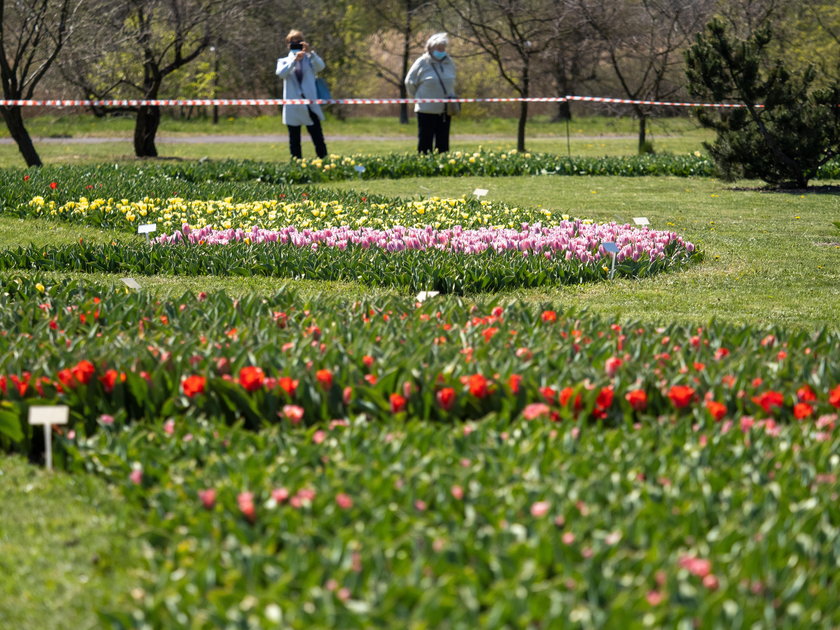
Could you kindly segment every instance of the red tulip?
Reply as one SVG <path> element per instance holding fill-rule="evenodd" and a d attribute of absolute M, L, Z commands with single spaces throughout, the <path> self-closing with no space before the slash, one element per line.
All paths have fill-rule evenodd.
<path fill-rule="evenodd" d="M 389 398 L 390 404 L 391 413 L 394 414 L 399 413 L 405 411 L 407 403 L 407 398 L 397 393 L 392 393 Z"/>
<path fill-rule="evenodd" d="M 78 382 L 85 385 L 89 383 L 95 371 L 95 367 L 90 361 L 82 360 L 75 366 L 70 369 L 73 376 Z"/>
<path fill-rule="evenodd" d="M 436 401 L 445 411 L 450 411 L 454 405 L 456 397 L 456 393 L 454 389 L 450 387 L 447 387 L 440 390 L 436 393 Z"/>
<path fill-rule="evenodd" d="M 817 396 L 810 386 L 806 384 L 801 387 L 797 390 L 797 398 L 802 402 L 812 402 L 817 400 Z"/>
<path fill-rule="evenodd" d="M 727 408 L 725 404 L 711 400 L 705 403 L 706 408 L 710 414 L 716 421 L 720 421 L 725 416 L 727 412 Z"/>
<path fill-rule="evenodd" d="M 774 408 L 782 407 L 784 403 L 784 396 L 779 392 L 768 390 L 752 398 L 752 401 L 759 405 L 767 413 L 771 413 Z"/>
<path fill-rule="evenodd" d="M 125 373 L 120 373 L 113 369 L 108 369 L 105 374 L 99 379 L 102 383 L 106 393 L 112 393 L 117 382 L 123 382 L 127 379 Z"/>
<path fill-rule="evenodd" d="M 550 404 L 554 404 L 556 399 L 557 392 L 553 388 L 548 386 L 545 386 L 538 389 L 543 398 L 546 403 Z"/>
<path fill-rule="evenodd" d="M 241 369 L 239 373 L 239 383 L 247 392 L 252 392 L 262 387 L 265 380 L 265 374 L 261 368 L 253 366 L 246 366 Z"/>
<path fill-rule="evenodd" d="M 285 377 L 280 377 L 277 381 L 277 385 L 287 394 L 291 397 L 294 397 L 299 381 L 287 376 L 283 376 Z"/>
<path fill-rule="evenodd" d="M 641 389 L 635 389 L 637 390 L 632 390 L 625 394 L 625 398 L 633 409 L 636 411 L 644 411 L 647 406 L 647 395 L 645 391 Z"/>
<path fill-rule="evenodd" d="M 487 379 L 481 374 L 475 374 L 470 376 L 468 381 L 470 393 L 477 398 L 481 399 L 487 397 L 490 392 Z"/>
<path fill-rule="evenodd" d="M 333 381 L 333 376 L 330 370 L 326 369 L 321 369 L 316 372 L 316 379 L 323 389 L 328 390 L 332 387 Z"/>
<path fill-rule="evenodd" d="M 840 385 L 839 385 L 829 392 L 829 403 L 836 408 L 840 408 Z"/>
<path fill-rule="evenodd" d="M 695 395 L 695 391 L 691 386 L 675 385 L 669 391 L 668 396 L 675 407 L 679 409 L 684 408 L 690 405 Z"/>
<path fill-rule="evenodd" d="M 561 406 L 566 406 L 574 394 L 574 389 L 570 387 L 565 387 L 560 393 L 558 401 Z M 582 400 L 580 394 L 574 396 L 573 408 L 576 412 L 582 409 Z"/>
<path fill-rule="evenodd" d="M 597 397 L 596 401 L 596 405 L 598 408 L 605 409 L 609 408 L 612 404 L 614 399 L 614 392 L 613 388 L 608 386 L 601 389 Z"/>
<path fill-rule="evenodd" d="M 205 393 L 206 378 L 204 376 L 196 375 L 191 375 L 184 379 L 182 383 L 182 388 L 184 393 L 187 397 L 191 398 L 198 394 Z"/>

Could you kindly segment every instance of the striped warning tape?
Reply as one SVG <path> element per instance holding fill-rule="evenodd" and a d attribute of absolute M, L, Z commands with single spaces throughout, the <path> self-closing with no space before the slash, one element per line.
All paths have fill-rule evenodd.
<path fill-rule="evenodd" d="M 673 102 L 586 96 L 568 96 L 558 97 L 517 97 L 434 99 L 383 98 L 375 99 L 363 98 L 330 99 L 130 99 L 91 100 L 71 99 L 12 100 L 0 98 L 0 107 L 132 107 L 155 106 L 162 107 L 185 106 L 270 106 L 318 104 L 323 105 L 339 104 L 346 105 L 397 104 L 438 103 L 452 102 L 467 103 L 501 103 L 516 102 L 539 103 L 572 101 L 670 107 L 739 108 L 745 105 L 738 103 L 717 103 Z"/>
<path fill-rule="evenodd" d="M 745 106 L 740 103 L 712 103 L 678 102 L 654 101 L 613 98 L 607 97 L 575 96 L 567 96 L 564 100 L 572 101 L 604 103 L 633 104 L 651 106 L 678 107 L 730 108 L 740 108 Z M 757 104 L 756 107 L 763 107 L 763 105 Z"/>

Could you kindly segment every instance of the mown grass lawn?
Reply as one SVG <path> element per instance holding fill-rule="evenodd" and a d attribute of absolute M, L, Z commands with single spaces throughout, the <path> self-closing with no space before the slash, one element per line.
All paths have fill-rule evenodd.
<path fill-rule="evenodd" d="M 123 529 L 125 523 L 134 521 L 115 491 L 94 477 L 45 471 L 18 457 L 4 456 L 0 460 L 0 609 L 0 627 L 18 630 L 53 629 L 84 630 L 102 627 L 95 609 L 123 604 L 136 577 L 132 564 L 136 562 L 140 549 L 130 530 Z"/>

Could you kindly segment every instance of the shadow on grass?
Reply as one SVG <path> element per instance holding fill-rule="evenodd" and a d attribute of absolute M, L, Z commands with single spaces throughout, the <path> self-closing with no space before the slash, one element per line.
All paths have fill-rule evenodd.
<path fill-rule="evenodd" d="M 807 194 L 824 195 L 840 195 L 840 185 L 835 185 L 831 184 L 827 185 L 813 186 L 805 188 L 786 188 L 774 187 L 769 185 L 765 186 L 751 187 L 732 187 L 728 190 L 737 191 L 773 193 L 803 195 Z"/>

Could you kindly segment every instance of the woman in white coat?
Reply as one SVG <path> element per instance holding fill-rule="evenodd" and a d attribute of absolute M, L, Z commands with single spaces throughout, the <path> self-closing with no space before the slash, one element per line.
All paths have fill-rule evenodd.
<path fill-rule="evenodd" d="M 285 39 L 289 47 L 289 52 L 287 56 L 279 58 L 277 62 L 276 73 L 284 82 L 283 99 L 317 99 L 315 76 L 325 68 L 325 63 L 309 46 L 300 30 L 291 30 Z M 289 145 L 291 156 L 298 159 L 302 158 L 301 143 L 301 126 L 306 126 L 312 139 L 317 156 L 322 159 L 328 154 L 320 122 L 324 120 L 324 115 L 319 104 L 303 105 L 283 105 L 282 121 L 289 129 Z"/>
<path fill-rule="evenodd" d="M 438 33 L 431 36 L 426 43 L 426 52 L 414 62 L 405 79 L 405 84 L 410 98 L 446 99 L 454 96 L 456 75 L 454 64 L 447 53 L 448 37 L 446 33 Z M 417 103 L 414 110 L 418 121 L 418 152 L 423 153 L 431 152 L 433 148 L 439 152 L 449 151 L 449 137 L 451 117 L 447 115 L 445 103 L 441 103 Z"/>

